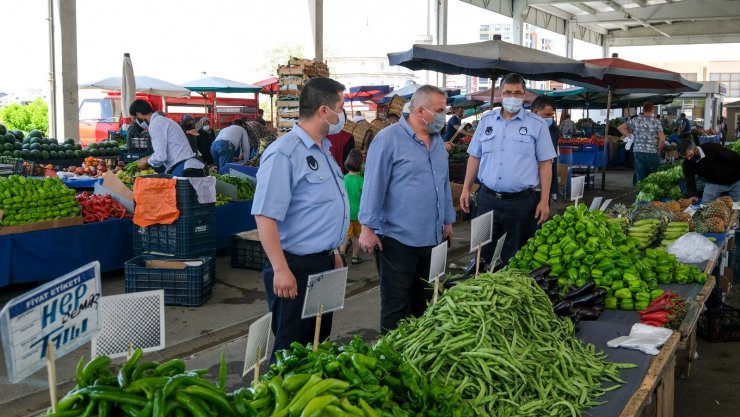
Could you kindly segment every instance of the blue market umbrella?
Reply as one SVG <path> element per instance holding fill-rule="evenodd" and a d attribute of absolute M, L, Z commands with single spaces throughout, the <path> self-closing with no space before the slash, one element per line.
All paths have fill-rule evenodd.
<path fill-rule="evenodd" d="M 394 96 L 399 96 L 407 100 L 411 98 L 413 94 L 421 85 L 416 83 L 412 83 L 399 89 L 391 91 L 390 93 L 381 97 L 377 97 L 371 101 L 375 102 L 374 103 L 382 105 L 383 104 L 388 104 Z M 460 94 L 460 89 L 442 88 L 447 93 L 448 97 L 454 96 Z"/>

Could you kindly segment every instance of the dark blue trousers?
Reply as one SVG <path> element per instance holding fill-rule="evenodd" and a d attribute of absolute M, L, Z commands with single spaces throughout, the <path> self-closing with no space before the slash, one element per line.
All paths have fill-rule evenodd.
<path fill-rule="evenodd" d="M 334 269 L 334 255 L 329 253 L 310 254 L 302 256 L 284 252 L 289 268 L 296 278 L 298 294 L 295 299 L 280 298 L 276 296 L 273 290 L 273 281 L 274 273 L 271 263 L 266 259 L 263 268 L 263 280 L 267 296 L 268 306 L 273 315 L 272 320 L 272 330 L 275 338 L 271 358 L 274 358 L 274 351 L 288 348 L 292 342 L 298 342 L 304 345 L 313 341 L 316 322 L 316 318 L 301 319 L 302 312 L 305 299 L 308 276 Z M 330 337 L 332 322 L 332 313 L 327 313 L 322 315 L 320 334 L 320 342 Z"/>

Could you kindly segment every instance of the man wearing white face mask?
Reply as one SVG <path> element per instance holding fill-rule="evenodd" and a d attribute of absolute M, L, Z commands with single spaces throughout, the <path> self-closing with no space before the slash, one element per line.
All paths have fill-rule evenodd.
<path fill-rule="evenodd" d="M 360 247 L 367 252 L 375 251 L 376 264 L 380 278 L 381 300 L 381 332 L 385 333 L 395 328 L 402 318 L 422 315 L 432 294 L 423 283 L 429 272 L 432 248 L 446 239 L 452 239 L 452 224 L 456 217 L 452 202 L 449 180 L 448 157 L 440 131 L 445 124 L 446 93 L 437 87 L 426 85 L 419 88 L 411 98 L 408 116 L 402 117 L 400 121 L 381 130 L 373 140 L 368 151 L 358 219 L 362 225 Z"/>
<path fill-rule="evenodd" d="M 344 240 L 349 227 L 350 209 L 341 172 L 329 150 L 331 143 L 325 136 L 341 131 L 345 122 L 343 108 L 344 85 L 332 79 L 319 77 L 309 80 L 301 90 L 299 104 L 299 119 L 290 131 L 271 144 L 262 154 L 251 215 L 255 216 L 261 242 L 267 256 L 263 269 L 263 277 L 269 309 L 273 314 L 272 329 L 275 335 L 273 351 L 286 348 L 294 341 L 305 344 L 313 340 L 316 319 L 300 319 L 309 275 L 343 267 L 343 262 L 337 249 Z M 327 339 L 331 332 L 332 314 L 324 314 L 321 321 L 320 340 Z"/>
<path fill-rule="evenodd" d="M 494 210 L 493 243 L 504 234 L 508 234 L 500 257 L 505 265 L 534 233 L 538 225 L 545 222 L 549 215 L 549 202 L 552 172 L 552 161 L 556 155 L 547 125 L 541 118 L 523 109 L 523 100 L 526 91 L 525 81 L 520 74 L 511 73 L 503 77 L 500 84 L 503 107 L 492 110 L 482 117 L 468 149 L 469 157 L 460 203 L 463 211 L 469 212 L 470 188 L 476 179 L 481 183 L 477 199 L 479 215 Z M 490 244 L 483 248 L 482 257 L 487 262 L 491 261 L 494 245 Z"/>
<path fill-rule="evenodd" d="M 560 131 L 554 121 L 554 119 L 556 112 L 556 105 L 551 96 L 539 95 L 532 103 L 530 108 L 533 113 L 541 117 L 545 122 L 548 128 L 554 148 L 557 150 L 558 143 L 560 135 Z M 552 176 L 550 192 L 554 200 L 557 200 L 559 188 L 558 187 L 558 183 L 557 160 L 554 160 L 552 166 Z"/>

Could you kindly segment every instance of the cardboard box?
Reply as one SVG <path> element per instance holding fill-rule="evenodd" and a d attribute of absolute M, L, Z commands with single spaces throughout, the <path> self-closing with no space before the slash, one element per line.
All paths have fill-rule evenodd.
<path fill-rule="evenodd" d="M 171 260 L 148 260 L 144 263 L 146 268 L 171 269 L 184 269 L 188 267 L 195 266 L 199 266 L 203 264 L 203 260 L 190 260 L 186 259 L 182 260 L 175 259 Z"/>
<path fill-rule="evenodd" d="M 83 219 L 81 216 L 62 218 L 54 220 L 20 225 L 12 226 L 0 227 L 0 235 L 6 235 L 18 233 L 23 233 L 57 228 L 80 225 L 83 225 Z M 2 218 L 2 212 L 0 209 L 0 221 Z"/>
<path fill-rule="evenodd" d="M 723 293 L 728 295 L 732 287 L 733 279 L 733 269 L 729 267 L 725 267 L 723 274 L 719 278 L 719 286 Z"/>
<path fill-rule="evenodd" d="M 455 183 L 451 182 L 450 185 L 452 197 L 453 206 L 456 211 L 460 211 L 460 205 L 459 200 L 462 193 L 463 184 Z M 478 189 L 480 187 L 479 184 L 473 184 L 471 187 L 471 193 L 475 193 Z"/>

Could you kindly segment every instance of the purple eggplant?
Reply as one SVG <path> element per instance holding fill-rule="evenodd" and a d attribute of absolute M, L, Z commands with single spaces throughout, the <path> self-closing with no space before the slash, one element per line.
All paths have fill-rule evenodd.
<path fill-rule="evenodd" d="M 565 295 L 565 299 L 571 300 L 582 297 L 585 294 L 589 294 L 593 292 L 596 287 L 595 281 L 589 281 L 581 287 L 571 291 Z"/>
<path fill-rule="evenodd" d="M 572 301 L 568 300 L 565 300 L 553 306 L 553 311 L 554 311 L 556 315 L 563 316 L 567 316 L 571 314 L 571 312 L 573 305 Z"/>

